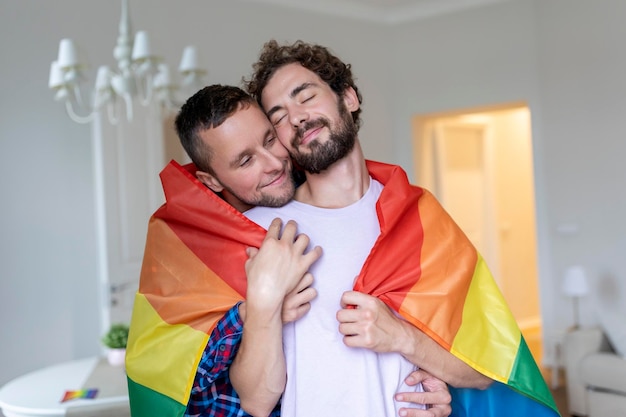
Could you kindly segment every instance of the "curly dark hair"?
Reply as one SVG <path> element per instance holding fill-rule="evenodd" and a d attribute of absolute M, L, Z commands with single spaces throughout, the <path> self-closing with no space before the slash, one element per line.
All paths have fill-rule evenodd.
<path fill-rule="evenodd" d="M 190 97 L 182 107 L 175 120 L 175 127 L 180 140 L 183 147 L 193 162 L 199 170 L 215 175 L 210 165 L 212 155 L 210 147 L 201 140 L 200 133 L 205 130 L 218 127 L 238 110 L 247 108 L 251 105 L 257 105 L 253 97 L 238 87 L 217 84 L 205 87 Z"/>
<path fill-rule="evenodd" d="M 297 63 L 315 73 L 330 86 L 337 95 L 341 96 L 347 88 L 352 87 L 356 93 L 359 103 L 362 103 L 362 97 L 353 77 L 350 64 L 344 63 L 327 48 L 320 45 L 307 43 L 299 40 L 290 45 L 279 45 L 276 40 L 270 40 L 263 46 L 258 60 L 253 66 L 253 73 L 250 80 L 243 81 L 248 92 L 261 104 L 261 96 L 264 89 L 275 72 L 286 64 Z M 352 113 L 352 118 L 358 130 L 361 123 L 360 117 L 361 107 Z"/>

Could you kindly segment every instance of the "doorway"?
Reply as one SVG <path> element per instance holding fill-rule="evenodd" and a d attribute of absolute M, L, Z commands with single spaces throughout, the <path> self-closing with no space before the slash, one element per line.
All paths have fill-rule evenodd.
<path fill-rule="evenodd" d="M 493 107 L 415 116 L 413 120 L 414 154 L 416 183 L 430 190 L 455 220 L 482 254 L 515 318 L 537 363 L 542 361 L 541 324 L 538 287 L 534 185 L 530 110 L 524 102 Z"/>

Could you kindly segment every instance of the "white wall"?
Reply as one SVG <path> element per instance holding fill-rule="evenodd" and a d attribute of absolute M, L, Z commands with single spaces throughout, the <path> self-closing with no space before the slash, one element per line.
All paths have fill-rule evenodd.
<path fill-rule="evenodd" d="M 623 18 L 626 14 L 626 2 L 610 0 L 594 1 L 562 1 L 539 2 L 535 15 L 536 29 L 541 36 L 538 46 L 539 87 L 541 94 L 541 144 L 543 152 L 544 175 L 541 179 L 545 192 L 543 196 L 547 219 L 546 225 L 552 257 L 552 268 L 549 272 L 559 278 L 567 266 L 579 263 L 586 267 L 592 280 L 591 296 L 581 302 L 582 324 L 588 324 L 594 320 L 597 309 L 618 309 L 622 319 L 626 319 L 626 265 L 623 258 L 626 253 L 626 195 L 624 188 L 626 181 L 626 167 L 623 162 L 626 151 L 626 52 L 624 45 L 626 30 Z M 554 307 L 550 323 L 572 323 L 572 306 L 560 303 Z M 580 232 L 571 236 L 559 234 L 556 229 L 563 224 L 577 224 Z"/>
<path fill-rule="evenodd" d="M 623 279 L 626 274 L 620 255 L 626 253 L 623 182 L 626 177 L 621 161 L 626 149 L 623 121 L 626 110 L 626 51 L 623 47 L 626 30 L 619 17 L 626 15 L 626 2 L 603 0 L 520 0 L 392 27 L 228 0 L 131 0 L 134 28 L 150 31 L 153 45 L 175 67 L 184 44 L 195 43 L 200 46 L 210 72 L 208 82 L 237 84 L 248 73 L 262 43 L 271 37 L 289 41 L 299 38 L 327 45 L 353 65 L 365 97 L 362 139 L 367 157 L 401 164 L 412 173 L 410 119 L 416 113 L 522 100 L 528 101 L 532 112 L 538 211 L 542 305 L 545 327 L 558 330 L 570 325 L 569 306 L 558 292 L 559 273 L 573 261 L 587 266 L 594 280 L 601 276 Z M 92 155 L 89 128 L 71 123 L 47 89 L 48 69 L 62 37 L 73 37 L 86 49 L 92 65 L 111 64 L 120 8 L 116 1 L 40 0 L 0 1 L 0 158 L 0 190 L 2 194 L 0 209 L 0 336 L 0 384 L 22 373 L 65 360 L 99 353 L 96 283 L 96 261 Z M 566 221 L 578 224 L 581 232 L 571 238 L 557 235 L 556 226 Z M 591 314 L 591 305 L 582 304 Z"/>

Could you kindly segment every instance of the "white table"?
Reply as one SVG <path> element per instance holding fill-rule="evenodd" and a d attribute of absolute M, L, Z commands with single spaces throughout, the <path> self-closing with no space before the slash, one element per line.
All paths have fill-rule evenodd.
<path fill-rule="evenodd" d="M 84 417 L 130 417 L 126 376 L 123 367 L 112 367 L 106 363 L 106 359 L 94 357 L 60 364 L 35 371 L 15 379 L 0 388 L 0 407 L 5 417 L 77 416 Z M 61 402 L 66 390 L 76 390 L 98 388 L 98 395 L 93 399 L 77 399 Z M 95 383 L 101 386 L 84 386 Z"/>

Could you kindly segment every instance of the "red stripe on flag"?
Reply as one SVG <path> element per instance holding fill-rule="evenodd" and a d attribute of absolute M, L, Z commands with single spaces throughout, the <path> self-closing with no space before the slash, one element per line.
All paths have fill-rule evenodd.
<path fill-rule="evenodd" d="M 248 219 L 197 180 L 191 173 L 195 168 L 191 165 L 182 167 L 173 160 L 161 173 L 167 204 L 161 207 L 153 216 L 163 219 L 193 253 L 243 297 L 246 292 L 246 278 L 244 266 L 247 256 L 245 252 L 246 247 L 260 245 L 266 233 L 264 229 Z"/>

